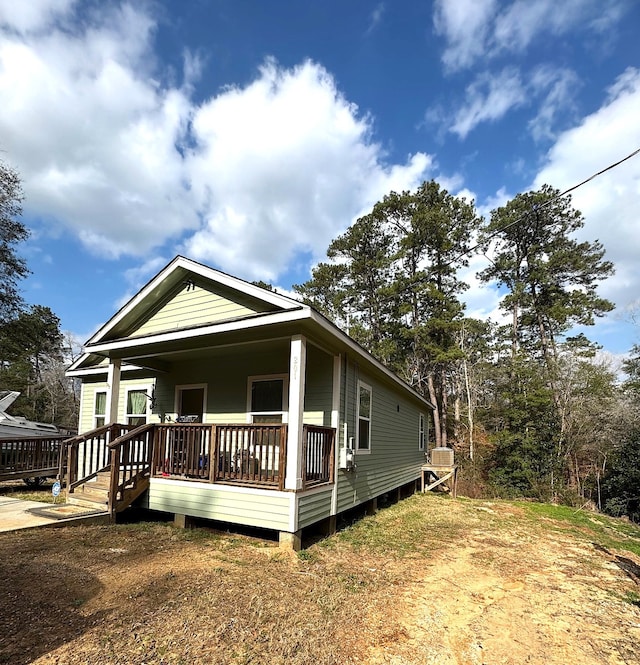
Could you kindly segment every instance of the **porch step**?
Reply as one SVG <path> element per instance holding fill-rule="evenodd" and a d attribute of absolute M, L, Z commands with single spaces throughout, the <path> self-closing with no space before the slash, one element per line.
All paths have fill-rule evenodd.
<path fill-rule="evenodd" d="M 96 481 L 90 481 L 86 483 L 83 487 L 89 487 L 97 489 L 101 489 L 107 491 L 110 489 L 110 472 L 99 472 L 95 480 Z"/>
<path fill-rule="evenodd" d="M 72 493 L 67 498 L 67 503 L 73 505 L 82 506 L 93 509 L 104 508 L 108 505 L 108 500 L 104 497 L 96 496 L 92 496 L 86 493 Z"/>
<path fill-rule="evenodd" d="M 99 474 L 99 477 L 94 481 L 87 482 L 79 487 L 72 493 L 68 497 L 67 502 L 71 504 L 78 505 L 90 506 L 94 508 L 98 506 L 104 506 L 108 505 L 109 488 L 110 483 L 108 474 Z"/>

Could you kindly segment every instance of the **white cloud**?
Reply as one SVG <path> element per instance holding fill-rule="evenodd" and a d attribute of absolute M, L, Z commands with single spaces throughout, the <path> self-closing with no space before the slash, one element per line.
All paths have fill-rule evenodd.
<path fill-rule="evenodd" d="M 436 33 L 444 36 L 448 44 L 443 54 L 442 59 L 446 69 L 455 70 L 467 67 L 483 54 L 489 34 L 490 22 L 497 10 L 497 0 L 437 0 L 434 4 L 434 26 Z"/>
<path fill-rule="evenodd" d="M 612 0 L 604 5 L 600 0 L 534 0 L 516 0 L 512 2 L 499 2 L 495 0 L 438 0 L 434 5 L 434 24 L 436 33 L 445 37 L 446 45 L 442 55 L 442 61 L 447 71 L 454 71 L 471 67 L 478 60 L 489 60 L 503 54 L 519 54 L 525 52 L 538 37 L 559 36 L 577 29 L 600 36 L 610 30 L 621 19 L 628 4 L 626 0 Z"/>
<path fill-rule="evenodd" d="M 495 194 L 485 199 L 482 204 L 478 204 L 478 212 L 488 220 L 490 217 L 491 211 L 503 206 L 516 195 L 507 192 L 505 187 L 501 187 Z"/>
<path fill-rule="evenodd" d="M 547 183 L 561 190 L 567 189 L 629 154 L 632 150 L 640 147 L 640 70 L 628 68 L 611 87 L 605 104 L 596 112 L 587 117 L 577 126 L 561 135 L 547 156 L 546 163 L 536 177 L 532 187 L 537 188 Z M 578 237 L 591 241 L 598 239 L 604 244 L 607 259 L 615 263 L 616 275 L 601 285 L 600 292 L 622 308 L 637 300 L 637 287 L 640 277 L 638 258 L 640 254 L 640 236 L 638 222 L 638 202 L 640 198 L 640 154 L 579 188 L 572 195 L 573 205 L 583 213 L 586 222 Z"/>
<path fill-rule="evenodd" d="M 464 101 L 453 115 L 443 113 L 442 109 L 436 107 L 428 110 L 425 115 L 426 122 L 439 123 L 463 139 L 481 123 L 498 121 L 511 111 L 519 108 L 532 106 L 536 109 L 534 117 L 529 121 L 528 125 L 534 139 L 538 140 L 554 138 L 560 117 L 570 116 L 574 108 L 573 96 L 581 84 L 575 72 L 566 68 L 558 68 L 547 65 L 541 65 L 533 69 L 526 82 L 518 68 L 510 66 L 497 73 L 485 71 L 477 75 L 466 88 Z"/>
<path fill-rule="evenodd" d="M 479 123 L 490 121 L 495 121 L 501 118 L 510 110 L 526 104 L 528 100 L 525 87 L 522 82 L 518 71 L 513 68 L 506 68 L 500 73 L 495 75 L 487 73 L 480 75 L 472 84 L 467 87 L 465 104 L 457 112 L 450 130 L 461 138 L 465 138 Z"/>
<path fill-rule="evenodd" d="M 214 262 L 226 270 L 233 270 L 251 278 L 275 279 L 295 252 L 303 250 L 317 259 L 322 257 L 329 241 L 355 218 L 391 189 L 413 188 L 423 179 L 431 160 L 424 154 L 409 156 L 405 165 L 383 166 L 380 146 L 371 141 L 370 119 L 358 115 L 357 109 L 338 92 L 332 77 L 319 65 L 308 61 L 292 70 L 282 70 L 273 62 L 267 62 L 261 69 L 259 77 L 245 88 L 231 88 L 196 109 L 193 118 L 193 136 L 197 146 L 187 161 L 187 170 L 204 219 L 204 227 L 185 242 L 185 253 L 199 260 Z"/>
<path fill-rule="evenodd" d="M 540 66 L 533 71 L 530 82 L 530 86 L 533 95 L 541 95 L 543 99 L 534 118 L 528 123 L 534 140 L 551 139 L 555 138 L 556 133 L 557 119 L 559 115 L 570 113 L 576 109 L 574 101 L 580 82 L 578 76 L 571 69 Z"/>
<path fill-rule="evenodd" d="M 24 182 L 27 212 L 49 218 L 77 234 L 85 244 L 96 252 L 116 257 L 122 253 L 142 253 L 197 223 L 196 214 L 187 206 L 177 142 L 183 137 L 190 110 L 188 99 L 180 89 L 163 89 L 149 77 L 150 46 L 154 25 L 148 16 L 126 5 L 93 17 L 83 31 L 75 33 L 53 27 L 41 35 L 20 36 L 5 31 L 0 46 L 0 135 L 9 160 L 19 168 Z"/>
<path fill-rule="evenodd" d="M 371 13 L 369 17 L 369 23 L 367 29 L 365 33 L 367 35 L 371 34 L 379 25 L 381 22 L 386 8 L 384 3 L 378 3 L 374 9 Z"/>
<path fill-rule="evenodd" d="M 502 324 L 507 322 L 506 314 L 500 309 L 500 303 L 504 295 L 499 292 L 498 288 L 484 284 L 477 277 L 478 272 L 487 267 L 489 262 L 485 256 L 475 254 L 470 257 L 469 266 L 459 270 L 458 277 L 470 287 L 461 296 L 466 306 L 465 315 L 471 318 L 483 320 L 490 319 L 494 322 Z"/>
<path fill-rule="evenodd" d="M 69 16 L 73 7 L 79 0 L 30 0 L 26 2 L 17 2 L 13 0 L 0 0 L 0 27 L 20 33 L 40 31 L 49 28 L 53 23 L 63 20 Z"/>
<path fill-rule="evenodd" d="M 202 63 L 187 52 L 182 84 L 168 85 L 153 53 L 156 24 L 141 4 L 100 5 L 77 20 L 72 3 L 39 2 L 37 13 L 23 8 L 27 3 L 12 3 L 11 21 L 0 23 L 0 135 L 8 160 L 19 169 L 24 182 L 27 214 L 48 219 L 52 228 L 73 232 L 92 253 L 112 257 L 181 251 L 244 277 L 275 279 L 299 251 L 318 259 L 333 237 L 389 190 L 413 188 L 426 177 L 432 161 L 425 153 L 408 155 L 404 164 L 386 164 L 383 150 L 372 137 L 372 121 L 339 93 L 331 75 L 317 63 L 307 62 L 288 70 L 269 60 L 246 87 L 229 87 L 197 106 L 190 95 Z M 2 10 L 10 5 L 0 0 Z"/>

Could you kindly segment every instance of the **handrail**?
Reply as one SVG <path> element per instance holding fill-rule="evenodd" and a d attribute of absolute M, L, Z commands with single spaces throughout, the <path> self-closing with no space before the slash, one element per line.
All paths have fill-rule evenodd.
<path fill-rule="evenodd" d="M 64 470 L 66 466 L 68 472 L 67 483 L 67 491 L 72 492 L 77 487 L 88 480 L 95 477 L 99 472 L 106 469 L 109 464 L 109 451 L 108 446 L 111 439 L 122 436 L 124 432 L 130 431 L 133 426 L 116 423 L 109 423 L 93 430 L 73 437 L 65 441 L 64 448 L 60 456 L 60 479 L 64 478 Z"/>
<path fill-rule="evenodd" d="M 157 432 L 155 423 L 147 423 L 133 429 L 110 442 L 107 446 L 110 452 L 110 487 L 108 501 L 108 510 L 112 517 L 117 511 L 119 502 L 128 505 L 124 496 L 127 491 L 135 498 L 139 493 L 141 482 L 146 487 L 151 472 L 153 449 L 153 433 Z"/>
<path fill-rule="evenodd" d="M 137 435 L 146 431 L 151 430 L 159 425 L 156 423 L 146 423 L 135 428 L 130 430 L 124 434 L 122 434 L 117 438 L 107 444 L 107 446 L 110 450 L 116 448 L 131 438 L 132 436 Z"/>
<path fill-rule="evenodd" d="M 148 487 L 149 478 L 164 476 L 185 478 L 201 482 L 263 486 L 283 491 L 287 457 L 287 425 L 283 423 L 210 424 L 190 423 L 147 423 L 137 427 L 112 423 L 68 440 L 62 445 L 68 454 L 69 481 L 67 487 L 70 493 L 79 485 L 97 476 L 102 471 L 110 471 L 108 507 L 112 516 Z M 334 428 L 312 425 L 303 425 L 302 490 L 333 482 L 336 432 Z"/>

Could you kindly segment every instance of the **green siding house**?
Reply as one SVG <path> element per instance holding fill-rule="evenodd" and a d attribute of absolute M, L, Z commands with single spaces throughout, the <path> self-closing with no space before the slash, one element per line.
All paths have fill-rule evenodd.
<path fill-rule="evenodd" d="M 133 501 L 146 508 L 175 514 L 177 521 L 195 517 L 278 530 L 282 541 L 298 546 L 302 529 L 325 520 L 330 530 L 337 514 L 419 480 L 432 405 L 329 321 L 307 305 L 220 272 L 183 257 L 177 257 L 88 340 L 83 353 L 67 372 L 82 381 L 79 435 L 69 442 L 69 497 L 95 499 L 101 486 L 106 487 L 108 508 L 113 514 Z"/>

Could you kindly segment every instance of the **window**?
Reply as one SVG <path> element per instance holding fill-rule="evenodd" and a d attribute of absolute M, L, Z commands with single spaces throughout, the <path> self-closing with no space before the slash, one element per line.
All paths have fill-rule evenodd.
<path fill-rule="evenodd" d="M 106 391 L 100 391 L 95 393 L 94 414 L 94 428 L 98 428 L 104 426 L 106 423 L 106 411 L 107 395 Z"/>
<path fill-rule="evenodd" d="M 372 394 L 371 387 L 363 383 L 358 383 L 358 433 L 356 445 L 357 450 L 370 452 L 371 444 L 371 416 Z"/>
<path fill-rule="evenodd" d="M 178 422 L 204 422 L 204 416 L 206 404 L 206 384 L 176 385 L 176 410 Z"/>
<path fill-rule="evenodd" d="M 146 424 L 147 420 L 147 407 L 148 401 L 146 389 L 132 389 L 127 392 L 126 415 L 127 424 L 137 426 Z"/>
<path fill-rule="evenodd" d="M 425 418 L 424 414 L 420 413 L 419 416 L 419 450 L 424 451 L 425 449 Z"/>
<path fill-rule="evenodd" d="M 282 423 L 286 412 L 285 391 L 287 382 L 285 376 L 270 376 L 268 377 L 250 377 L 249 382 L 249 410 L 252 423 Z"/>

